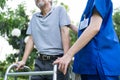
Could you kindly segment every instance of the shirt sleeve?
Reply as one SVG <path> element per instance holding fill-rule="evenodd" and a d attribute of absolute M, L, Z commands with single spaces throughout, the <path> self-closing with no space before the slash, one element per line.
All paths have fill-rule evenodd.
<path fill-rule="evenodd" d="M 26 33 L 28 35 L 31 35 L 32 31 L 32 22 L 31 20 Z"/>
<path fill-rule="evenodd" d="M 71 25 L 70 24 L 70 19 L 64 7 L 60 6 L 60 14 L 59 15 L 60 27 L 67 26 Z"/>
<path fill-rule="evenodd" d="M 31 33 L 31 27 L 29 26 L 26 33 L 28 35 L 32 34 Z"/>
<path fill-rule="evenodd" d="M 31 35 L 32 33 L 32 28 L 34 25 L 34 19 L 36 15 L 37 14 L 33 14 L 33 15 L 28 26 L 26 33 L 27 35 Z"/>
<path fill-rule="evenodd" d="M 94 0 L 94 8 L 96 8 L 96 9 L 102 18 L 104 18 L 107 13 L 108 13 L 111 0 Z"/>

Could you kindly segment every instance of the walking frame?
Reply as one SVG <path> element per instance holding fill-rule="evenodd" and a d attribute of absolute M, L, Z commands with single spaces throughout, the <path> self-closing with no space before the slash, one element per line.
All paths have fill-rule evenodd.
<path fill-rule="evenodd" d="M 18 66 L 17 64 L 14 64 L 10 65 L 7 69 L 7 70 L 5 74 L 4 80 L 7 80 L 8 78 L 8 76 L 14 76 L 12 77 L 21 76 L 29 76 L 29 80 L 31 80 L 31 75 L 49 75 L 53 74 L 53 80 L 57 80 L 57 65 L 54 65 L 53 71 L 38 71 L 34 72 L 32 71 L 31 70 L 28 66 L 24 66 L 24 69 L 29 69 L 31 71 L 28 72 L 10 72 L 10 70 Z"/>

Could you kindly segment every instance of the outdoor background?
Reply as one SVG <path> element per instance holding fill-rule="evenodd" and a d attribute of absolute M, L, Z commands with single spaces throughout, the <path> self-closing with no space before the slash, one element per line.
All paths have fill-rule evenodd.
<path fill-rule="evenodd" d="M 32 16 L 32 14 L 40 10 L 35 6 L 34 1 L 35 0 L 0 0 L 0 80 L 3 80 L 3 78 L 5 74 L 5 72 L 9 65 L 19 60 L 21 60 L 23 53 L 25 45 L 25 44 L 27 40 L 26 30 L 29 24 L 29 22 Z M 86 4 L 87 0 L 53 0 L 53 6 L 56 5 L 61 5 L 65 7 L 72 22 L 72 23 L 78 27 L 80 18 Z M 120 41 L 120 0 L 111 0 L 113 1 L 113 5 L 114 9 L 113 12 L 113 16 L 114 26 L 118 36 L 118 37 Z M 35 56 L 36 58 L 37 53 L 35 48 L 32 53 L 29 57 L 26 65 L 29 66 L 30 66 L 31 69 L 33 69 L 33 64 Z M 74 43 L 77 38 L 77 34 L 76 34 L 70 30 L 71 41 L 71 45 Z M 20 77 L 19 80 L 26 80 L 26 77 Z M 10 77 L 9 80 L 13 80 L 14 79 Z"/>

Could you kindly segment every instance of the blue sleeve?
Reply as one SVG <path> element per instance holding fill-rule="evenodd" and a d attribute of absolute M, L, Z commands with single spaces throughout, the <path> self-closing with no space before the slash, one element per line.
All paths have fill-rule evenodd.
<path fill-rule="evenodd" d="M 111 3 L 110 5 L 111 0 L 94 0 L 94 6 L 102 18 L 106 17 L 105 16 L 108 12 L 111 5 Z"/>

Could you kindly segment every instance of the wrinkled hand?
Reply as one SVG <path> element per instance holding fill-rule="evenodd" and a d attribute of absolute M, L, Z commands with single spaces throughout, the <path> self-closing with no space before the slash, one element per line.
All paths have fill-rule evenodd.
<path fill-rule="evenodd" d="M 66 74 L 68 66 L 71 61 L 72 58 L 68 55 L 67 54 L 62 57 L 57 59 L 52 63 L 54 64 L 58 64 L 58 68 L 62 73 L 63 71 L 64 76 Z"/>
<path fill-rule="evenodd" d="M 17 66 L 16 70 L 23 69 L 24 65 L 25 67 L 25 62 L 24 61 L 21 61 L 17 62 L 18 66 Z"/>

